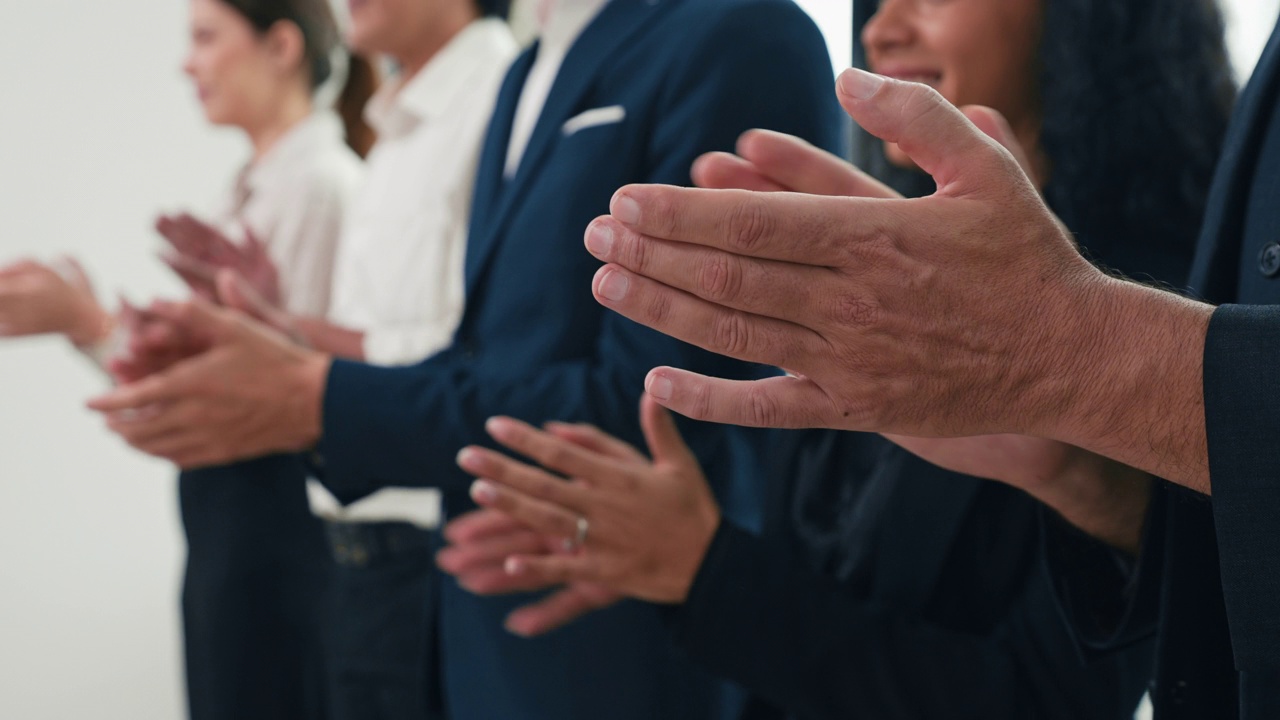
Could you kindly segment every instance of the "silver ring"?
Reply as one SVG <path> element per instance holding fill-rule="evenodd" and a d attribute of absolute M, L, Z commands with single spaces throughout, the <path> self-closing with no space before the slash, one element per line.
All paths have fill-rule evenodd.
<path fill-rule="evenodd" d="M 575 546 L 578 547 L 585 545 L 589 529 L 589 522 L 585 516 L 579 516 L 577 520 L 577 530 L 574 542 Z"/>

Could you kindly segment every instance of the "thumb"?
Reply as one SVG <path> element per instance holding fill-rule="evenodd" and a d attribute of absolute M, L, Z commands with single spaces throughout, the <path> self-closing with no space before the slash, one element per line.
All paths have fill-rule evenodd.
<path fill-rule="evenodd" d="M 932 88 L 922 84 L 900 81 L 852 68 L 840 74 L 837 84 L 837 97 L 852 119 L 868 132 L 878 138 L 896 144 L 918 166 L 934 178 L 941 193 L 955 195 L 980 189 L 972 178 L 975 168 L 988 167 L 1003 155 L 995 142 L 982 133 L 954 106 Z"/>
<path fill-rule="evenodd" d="M 673 416 L 646 392 L 641 396 L 640 413 L 641 426 L 652 458 L 655 463 L 684 465 L 692 463 L 697 466 L 697 460 L 681 436 Z"/>
<path fill-rule="evenodd" d="M 234 314 L 224 310 L 201 298 L 196 297 L 184 302 L 155 301 L 149 309 L 149 314 L 158 319 L 168 323 L 190 340 L 196 340 L 216 344 L 225 341 L 234 335 L 238 326 Z"/>
<path fill-rule="evenodd" d="M 962 113 L 981 131 L 1008 150 L 1023 171 L 1039 189 L 1041 184 L 1034 171 L 1026 152 L 1003 115 L 994 109 L 985 106 L 971 105 L 961 108 Z"/>

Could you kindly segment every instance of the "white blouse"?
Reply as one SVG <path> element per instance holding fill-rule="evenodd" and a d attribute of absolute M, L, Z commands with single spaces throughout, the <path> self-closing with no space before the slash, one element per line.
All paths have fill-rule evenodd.
<path fill-rule="evenodd" d="M 300 122 L 275 143 L 263 157 L 245 167 L 238 176 L 232 191 L 214 222 L 231 238 L 241 240 L 246 226 L 264 243 L 279 272 L 282 302 L 288 312 L 323 317 L 329 310 L 334 265 L 344 221 L 352 209 L 364 177 L 363 161 L 345 144 L 343 122 L 331 111 L 320 111 Z"/>

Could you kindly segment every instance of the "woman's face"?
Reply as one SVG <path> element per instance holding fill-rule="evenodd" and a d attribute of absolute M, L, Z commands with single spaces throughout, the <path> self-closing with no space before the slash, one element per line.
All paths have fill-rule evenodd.
<path fill-rule="evenodd" d="M 1042 0 L 882 0 L 877 11 L 863 30 L 862 37 L 871 70 L 881 75 L 929 84 L 956 106 L 976 104 L 992 107 L 1004 114 L 1017 134 L 1024 139 L 1038 128 L 1037 59 L 1042 20 Z M 893 163 L 907 167 L 913 165 L 895 144 L 886 144 L 886 154 Z"/>
<path fill-rule="evenodd" d="M 270 107 L 277 91 L 278 59 L 267 37 L 257 32 L 247 19 L 233 8 L 219 0 L 191 0 L 191 45 L 183 71 L 192 78 L 207 119 L 213 124 L 249 127 L 263 115 L 264 108 Z"/>

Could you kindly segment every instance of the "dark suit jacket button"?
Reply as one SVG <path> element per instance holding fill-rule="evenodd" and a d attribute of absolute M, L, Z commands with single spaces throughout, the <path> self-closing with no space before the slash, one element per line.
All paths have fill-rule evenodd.
<path fill-rule="evenodd" d="M 1172 684 L 1170 691 L 1170 699 L 1176 705 L 1183 705 L 1187 703 L 1189 699 L 1189 691 L 1188 682 L 1184 680 L 1180 680 Z"/>
<path fill-rule="evenodd" d="M 1280 244 L 1272 242 L 1266 245 L 1259 254 L 1259 269 L 1263 275 L 1270 278 L 1275 277 L 1280 273 Z"/>

